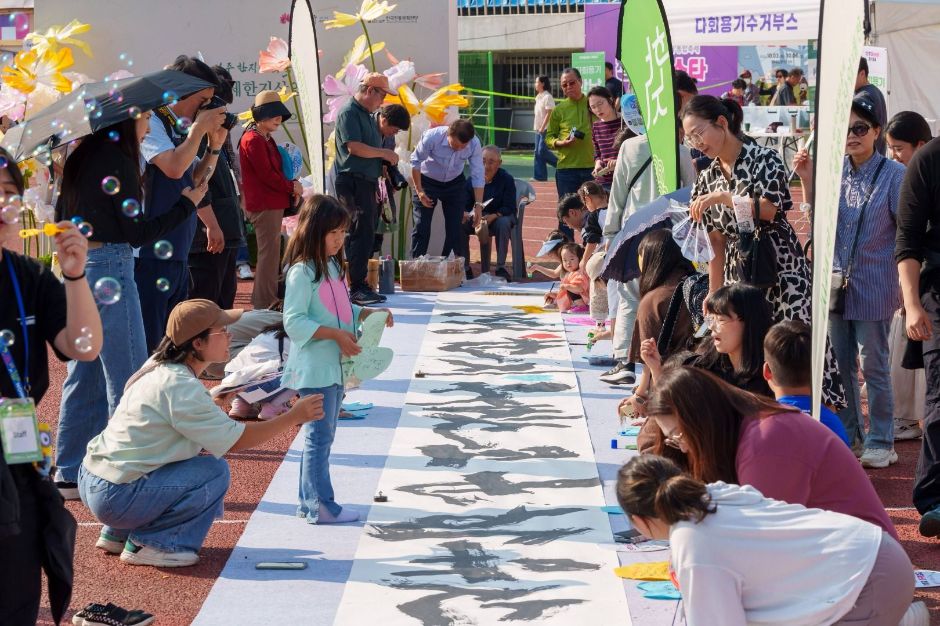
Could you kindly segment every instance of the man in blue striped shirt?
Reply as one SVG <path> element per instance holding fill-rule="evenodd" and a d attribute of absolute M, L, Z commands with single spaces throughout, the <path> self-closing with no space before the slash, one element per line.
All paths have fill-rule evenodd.
<path fill-rule="evenodd" d="M 476 227 L 481 220 L 483 196 L 485 180 L 481 145 L 470 120 L 459 119 L 447 126 L 431 128 L 422 135 L 411 157 L 412 177 L 415 193 L 413 200 L 412 258 L 417 258 L 427 253 L 434 209 L 440 200 L 445 220 L 445 237 L 442 254 L 446 256 L 452 251 L 459 255 L 463 249 L 463 217 L 466 206 L 464 167 L 469 163 L 471 180 L 475 202 L 473 206 L 473 223 Z"/>
<path fill-rule="evenodd" d="M 863 467 L 882 468 L 897 462 L 898 458 L 893 448 L 893 400 L 890 380 L 889 341 L 890 321 L 900 302 L 897 265 L 894 260 L 894 245 L 899 195 L 905 169 L 900 163 L 889 161 L 875 150 L 876 139 L 883 131 L 879 124 L 874 103 L 866 94 L 857 94 L 853 100 L 846 145 L 833 265 L 833 271 L 847 278 L 844 311 L 830 313 L 830 336 L 846 389 L 847 407 L 839 412 L 849 438 L 860 455 Z M 870 428 L 866 436 L 859 395 L 858 368 L 859 356 L 868 391 Z"/>

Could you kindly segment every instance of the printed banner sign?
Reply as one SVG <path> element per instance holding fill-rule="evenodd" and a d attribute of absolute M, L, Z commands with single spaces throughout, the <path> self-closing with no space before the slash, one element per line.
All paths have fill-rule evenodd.
<path fill-rule="evenodd" d="M 617 57 L 625 69 L 638 100 L 645 124 L 652 154 L 653 165 L 659 193 L 664 194 L 676 189 L 678 182 L 678 157 L 676 97 L 673 86 L 673 63 L 671 42 L 664 8 L 659 0 L 625 0 L 622 5 L 619 27 Z"/>
<path fill-rule="evenodd" d="M 585 93 L 593 87 L 605 85 L 605 54 L 602 52 L 586 52 L 582 53 L 572 53 L 571 58 L 571 66 L 580 72 L 582 79 L 582 89 Z"/>
<path fill-rule="evenodd" d="M 824 0 L 821 9 L 818 56 L 816 103 L 817 119 L 823 123 L 817 124 L 814 161 L 815 194 L 813 227 L 812 354 L 813 416 L 818 420 L 821 396 L 827 333 L 831 275 L 846 135 L 858 64 L 862 49 L 864 11 L 863 0 Z"/>
<path fill-rule="evenodd" d="M 313 15 L 308 0 L 295 0 L 292 10 L 289 41 L 291 62 L 301 109 L 301 129 L 309 152 L 307 156 L 316 193 L 323 193 L 325 173 L 324 166 L 324 145 L 323 128 L 320 121 L 322 110 L 319 69 L 319 61 Z"/>

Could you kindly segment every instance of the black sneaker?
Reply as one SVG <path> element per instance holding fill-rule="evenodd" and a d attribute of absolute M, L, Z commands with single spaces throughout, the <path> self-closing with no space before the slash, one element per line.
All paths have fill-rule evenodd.
<path fill-rule="evenodd" d="M 494 273 L 496 277 L 500 277 L 504 279 L 508 282 L 512 282 L 511 276 L 507 270 L 503 267 L 501 267 L 496 269 Z"/>
<path fill-rule="evenodd" d="M 919 524 L 919 533 L 925 537 L 935 537 L 940 535 L 940 505 L 923 514 Z"/>
<path fill-rule="evenodd" d="M 385 301 L 385 297 L 373 291 L 366 286 L 355 288 L 350 294 L 350 298 L 353 303 L 362 306 L 366 306 L 381 303 Z"/>
<path fill-rule="evenodd" d="M 633 385 L 636 381 L 636 376 L 633 370 L 634 366 L 632 363 L 625 362 L 621 362 L 600 376 L 600 380 L 609 384 L 622 385 Z"/>
<path fill-rule="evenodd" d="M 55 481 L 55 485 L 62 497 L 66 500 L 79 500 L 80 498 L 78 486 L 76 482 L 64 481 Z"/>
<path fill-rule="evenodd" d="M 468 267 L 465 270 L 466 281 L 467 280 L 473 280 L 474 276 L 472 268 Z"/>
<path fill-rule="evenodd" d="M 129 611 L 111 603 L 104 605 L 94 603 L 88 605 L 73 616 L 72 623 L 77 626 L 107 625 L 112 626 L 147 626 L 154 621 L 154 616 L 141 610 Z"/>

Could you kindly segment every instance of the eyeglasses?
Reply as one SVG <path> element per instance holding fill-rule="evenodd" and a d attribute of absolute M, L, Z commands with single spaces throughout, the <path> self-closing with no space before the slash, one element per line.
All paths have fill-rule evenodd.
<path fill-rule="evenodd" d="M 728 323 L 740 321 L 740 318 L 731 318 L 723 317 L 713 314 L 705 315 L 705 319 L 708 323 L 711 328 L 717 328 L 722 327 Z"/>
<path fill-rule="evenodd" d="M 704 140 L 702 135 L 705 129 L 701 128 L 689 132 L 691 133 L 686 133 L 685 140 L 691 147 L 696 148 L 700 147 L 704 144 Z"/>
<path fill-rule="evenodd" d="M 683 441 L 684 433 L 680 432 L 676 434 L 668 435 L 664 436 L 664 443 L 669 447 L 676 449 L 681 449 L 681 442 Z"/>
<path fill-rule="evenodd" d="M 214 332 L 208 333 L 208 336 L 217 335 L 231 335 L 227 327 L 226 327 L 221 330 L 216 332 Z"/>
<path fill-rule="evenodd" d="M 866 136 L 873 126 L 860 122 L 853 125 L 848 128 L 847 136 L 850 134 L 860 138 Z"/>

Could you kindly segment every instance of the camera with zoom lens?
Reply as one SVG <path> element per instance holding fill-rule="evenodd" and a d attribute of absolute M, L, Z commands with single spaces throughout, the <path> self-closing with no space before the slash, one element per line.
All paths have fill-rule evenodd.
<path fill-rule="evenodd" d="M 386 169 L 393 189 L 397 191 L 404 189 L 408 187 L 408 183 L 404 176 L 401 173 L 397 166 L 392 165 L 390 161 L 383 160 L 382 162 Z"/>
<path fill-rule="evenodd" d="M 230 131 L 237 122 L 237 115 L 227 111 L 224 114 L 224 119 L 221 125 L 225 129 Z M 214 109 L 220 107 L 226 107 L 228 103 L 220 97 L 216 95 L 206 104 L 201 109 Z"/>
<path fill-rule="evenodd" d="M 585 133 L 577 128 L 578 127 L 573 127 L 570 132 L 569 138 L 575 138 L 581 140 L 585 138 Z"/>

